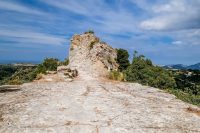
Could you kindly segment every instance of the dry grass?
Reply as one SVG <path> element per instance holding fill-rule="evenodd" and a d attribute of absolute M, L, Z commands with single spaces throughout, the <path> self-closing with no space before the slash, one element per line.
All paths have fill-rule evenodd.
<path fill-rule="evenodd" d="M 43 78 L 43 74 L 39 73 L 38 75 L 37 73 L 36 80 L 39 80 Z"/>

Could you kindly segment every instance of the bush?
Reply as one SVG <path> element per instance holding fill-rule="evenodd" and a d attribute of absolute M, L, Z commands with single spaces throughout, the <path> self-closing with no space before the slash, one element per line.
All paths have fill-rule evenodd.
<path fill-rule="evenodd" d="M 52 58 L 46 58 L 42 64 L 42 68 L 43 66 L 45 70 L 48 71 L 56 71 L 58 66 L 58 59 Z"/>
<path fill-rule="evenodd" d="M 122 71 L 126 70 L 129 65 L 130 65 L 129 61 L 128 57 L 129 59 L 129 55 L 127 50 L 121 49 L 117 49 L 117 62 L 119 65 L 119 70 Z"/>
<path fill-rule="evenodd" d="M 156 66 L 154 66 L 150 60 L 145 58 L 146 57 L 142 55 L 136 56 L 138 55 L 134 55 L 134 57 L 132 63 L 127 69 L 125 72 L 125 78 L 127 81 L 134 82 L 138 82 L 144 85 L 146 85 L 154 87 L 163 89 L 172 88 L 176 87 L 176 84 L 174 79 L 171 73 L 168 71 L 160 67 Z"/>
<path fill-rule="evenodd" d="M 172 94 L 176 96 L 177 98 L 189 103 L 199 106 L 200 106 L 200 95 L 196 95 L 188 93 L 185 92 L 178 89 L 168 89 L 167 91 Z"/>
<path fill-rule="evenodd" d="M 10 85 L 18 85 L 22 84 L 22 81 L 19 79 L 15 79 L 11 80 L 7 83 Z"/>
<path fill-rule="evenodd" d="M 40 74 L 46 74 L 46 71 L 56 71 L 59 64 L 59 63 L 58 59 L 52 58 L 46 58 L 43 62 L 43 63 L 38 65 L 33 71 L 28 74 L 28 76 L 30 80 L 31 81 L 35 79 L 36 77 L 37 79 L 37 75 Z M 63 62 L 66 63 L 68 62 Z"/>
<path fill-rule="evenodd" d="M 60 62 L 59 61 L 59 66 L 62 65 L 63 65 L 67 66 L 69 63 L 69 59 L 67 57 L 64 61 Z"/>
<path fill-rule="evenodd" d="M 85 32 L 85 34 L 90 33 L 90 34 L 94 34 L 94 31 L 93 30 L 89 30 Z"/>
<path fill-rule="evenodd" d="M 178 71 L 172 71 L 173 74 L 175 78 L 177 86 L 177 90 L 178 89 L 185 92 L 196 95 L 200 95 L 200 73 L 199 75 L 200 70 L 199 72 L 195 70 L 196 71 L 190 70 L 180 70 Z M 190 75 L 187 74 L 190 73 Z"/>
<path fill-rule="evenodd" d="M 122 72 L 114 71 L 110 71 L 109 75 L 109 79 L 120 81 L 124 81 L 124 74 Z"/>
<path fill-rule="evenodd" d="M 41 76 L 41 74 L 46 74 L 46 71 L 56 71 L 59 64 L 59 63 L 58 59 L 50 58 L 46 58 L 42 63 L 36 66 L 16 66 L 18 67 L 12 66 L 0 66 L 0 77 L 1 75 L 4 76 L 6 72 L 7 76 L 3 77 L 0 81 L 0 83 L 1 85 L 6 84 L 10 84 L 17 85 L 28 82 L 32 81 L 36 78 L 40 78 Z M 69 63 L 69 60 L 66 60 L 62 63 L 67 64 Z"/>
<path fill-rule="evenodd" d="M 67 57 L 63 63 L 63 65 L 68 65 L 69 63 L 69 59 Z"/>

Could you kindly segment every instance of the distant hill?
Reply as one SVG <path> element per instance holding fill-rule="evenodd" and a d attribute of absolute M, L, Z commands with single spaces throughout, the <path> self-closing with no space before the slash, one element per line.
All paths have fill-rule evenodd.
<path fill-rule="evenodd" d="M 198 63 L 196 64 L 187 66 L 187 65 L 180 64 L 168 65 L 163 66 L 163 68 L 170 69 L 176 69 L 185 70 L 189 69 L 196 70 L 200 70 L 200 63 Z"/>
<path fill-rule="evenodd" d="M 191 65 L 187 67 L 187 69 L 198 70 L 200 70 L 200 63 L 196 63 L 198 64 Z"/>
<path fill-rule="evenodd" d="M 19 60 L 1 60 L 0 58 L 0 64 L 4 65 L 5 64 L 35 64 L 33 65 L 38 64 L 42 63 L 40 62 L 42 61 L 33 61 L 29 60 L 31 61 Z"/>
<path fill-rule="evenodd" d="M 177 64 L 173 65 L 167 65 L 163 66 L 163 68 L 170 69 L 186 69 L 187 66 L 180 64 Z"/>

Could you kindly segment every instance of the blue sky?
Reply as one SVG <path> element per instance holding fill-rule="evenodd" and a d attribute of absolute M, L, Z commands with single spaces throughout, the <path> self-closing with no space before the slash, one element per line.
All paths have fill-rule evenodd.
<path fill-rule="evenodd" d="M 116 48 L 122 48 L 127 49 L 132 56 L 133 51 L 135 50 L 151 59 L 156 64 L 175 64 L 179 63 L 186 64 L 191 64 L 200 62 L 200 0 L 117 0 L 0 0 L 0 61 L 10 60 L 31 61 L 40 61 L 47 57 L 53 57 L 63 59 L 68 56 L 68 50 L 70 43 L 70 38 L 75 34 L 79 34 L 90 29 L 94 30 L 96 35 L 100 37 L 104 41 Z"/>

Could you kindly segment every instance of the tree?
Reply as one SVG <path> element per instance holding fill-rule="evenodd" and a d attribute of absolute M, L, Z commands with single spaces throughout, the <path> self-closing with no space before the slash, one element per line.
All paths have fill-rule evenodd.
<path fill-rule="evenodd" d="M 146 59 L 144 55 L 136 55 L 135 53 L 132 62 L 133 63 L 129 66 L 125 72 L 125 78 L 127 81 L 134 82 L 138 82 L 142 84 L 163 89 L 174 88 L 176 85 L 175 81 L 173 77 L 170 72 L 160 67 L 156 66 L 153 65 L 151 61 L 152 60 Z"/>
<path fill-rule="evenodd" d="M 126 70 L 129 65 L 130 65 L 129 61 L 128 57 L 129 59 L 129 55 L 127 50 L 121 49 L 117 49 L 117 62 L 119 65 L 119 70 L 122 71 Z"/>

